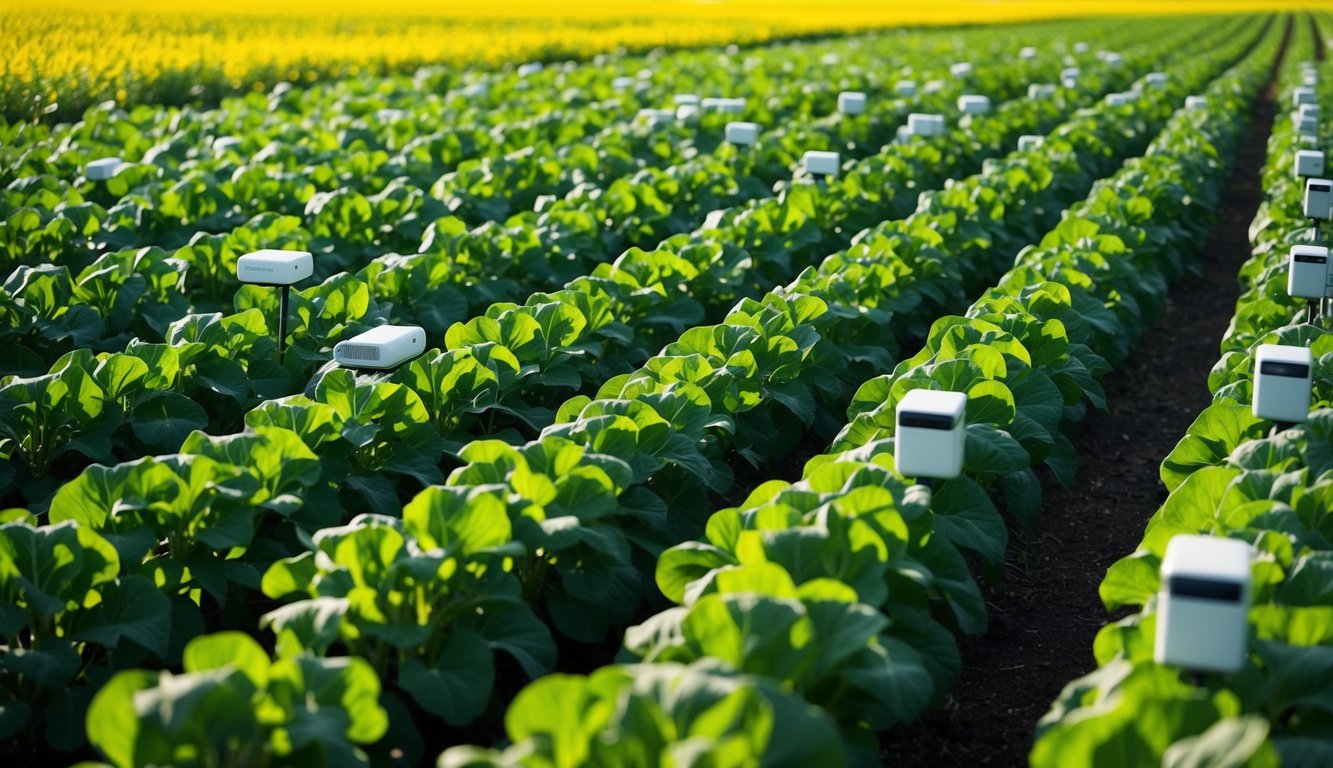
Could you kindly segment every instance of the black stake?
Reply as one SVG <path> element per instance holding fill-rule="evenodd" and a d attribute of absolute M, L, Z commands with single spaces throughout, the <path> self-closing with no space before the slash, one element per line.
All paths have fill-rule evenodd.
<path fill-rule="evenodd" d="M 1308 305 L 1308 322 L 1311 324 L 1317 324 L 1320 312 L 1321 299 L 1309 299 L 1307 303 Z"/>
<path fill-rule="evenodd" d="M 278 357 L 280 365 L 284 363 L 287 329 L 287 319 L 289 307 L 289 285 L 282 285 L 280 293 L 280 311 L 278 321 Z"/>

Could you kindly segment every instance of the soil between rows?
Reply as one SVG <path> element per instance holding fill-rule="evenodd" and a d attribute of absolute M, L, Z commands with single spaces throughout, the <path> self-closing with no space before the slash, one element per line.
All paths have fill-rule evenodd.
<path fill-rule="evenodd" d="M 1263 197 L 1259 178 L 1274 117 L 1276 83 L 1272 81 L 1255 103 L 1250 133 L 1240 150 L 1213 229 L 1200 256 L 1203 278 L 1187 278 L 1173 286 L 1164 314 L 1138 345 L 1130 361 L 1105 381 L 1110 410 L 1091 414 L 1073 439 L 1080 462 L 1075 485 L 1067 490 L 1045 477 L 1043 511 L 1027 532 L 1012 532 L 1003 581 L 982 588 L 991 623 L 985 636 L 961 638 L 962 674 L 943 705 L 881 736 L 881 760 L 886 765 L 929 768 L 1026 765 L 1035 726 L 1066 683 L 1095 669 L 1092 647 L 1095 634 L 1109 619 L 1096 591 L 1109 565 L 1136 549 L 1148 520 L 1167 496 L 1158 476 L 1159 465 L 1211 399 L 1205 383 L 1238 298 L 1236 274 L 1250 254 L 1247 229 Z"/>

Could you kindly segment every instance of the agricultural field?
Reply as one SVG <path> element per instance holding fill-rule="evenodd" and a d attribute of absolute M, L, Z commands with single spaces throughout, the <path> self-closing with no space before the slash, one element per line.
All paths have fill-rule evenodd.
<path fill-rule="evenodd" d="M 373 15 L 349 3 L 293 3 L 278 15 L 249 0 L 181 16 L 159 0 L 20 2 L 1 10 L 0 168 L 0 765 L 159 766 L 1182 766 L 1333 766 L 1333 305 L 1318 219 L 1333 219 L 1333 191 L 1319 198 L 1333 102 L 1333 15 L 1317 7 L 1243 3 L 1124 4 L 1134 18 L 1073 18 L 1051 2 L 941 2 L 926 10 L 860 2 L 670 3 L 635 17 L 606 2 L 443 11 L 414 0 Z"/>

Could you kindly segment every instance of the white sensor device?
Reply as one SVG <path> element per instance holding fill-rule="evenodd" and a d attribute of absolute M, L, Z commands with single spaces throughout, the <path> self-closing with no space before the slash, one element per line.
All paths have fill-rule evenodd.
<path fill-rule="evenodd" d="M 1152 87 L 1165 87 L 1169 78 L 1166 72 L 1152 72 L 1145 76 L 1145 82 Z"/>
<path fill-rule="evenodd" d="M 729 122 L 725 127 L 725 140 L 730 143 L 738 145 L 752 145 L 756 143 L 761 129 L 757 123 L 749 122 Z"/>
<path fill-rule="evenodd" d="M 963 469 L 966 429 L 964 416 L 967 400 L 966 393 L 916 389 L 908 392 L 897 404 L 895 418 L 896 427 L 895 470 L 904 477 L 925 477 L 947 479 L 958 477 Z"/>
<path fill-rule="evenodd" d="M 1176 535 L 1169 541 L 1161 567 L 1154 659 L 1157 663 L 1190 670 L 1225 673 L 1239 671 L 1246 658 L 1248 631 L 1247 618 L 1251 597 L 1251 546 L 1246 542 L 1227 538 L 1193 535 Z"/>
<path fill-rule="evenodd" d="M 614 90 L 619 91 L 623 91 L 631 89 L 634 85 L 635 81 L 633 78 L 625 76 L 621 76 L 613 79 L 611 85 Z"/>
<path fill-rule="evenodd" d="M 911 113 L 908 117 L 907 128 L 912 135 L 925 137 L 940 136 L 945 133 L 945 124 L 943 115 L 926 113 Z"/>
<path fill-rule="evenodd" d="M 1019 58 L 1025 60 L 1035 59 L 1038 55 L 1037 48 L 1028 46 L 1030 47 L 1022 47 L 1019 52 Z"/>
<path fill-rule="evenodd" d="M 1185 108 L 1191 110 L 1204 110 L 1208 108 L 1208 100 L 1206 96 L 1198 95 L 1191 95 L 1186 98 Z"/>
<path fill-rule="evenodd" d="M 104 181 L 114 176 L 124 164 L 120 157 L 106 157 L 89 162 L 85 167 L 84 176 L 91 181 Z"/>
<path fill-rule="evenodd" d="M 678 107 L 687 105 L 698 106 L 700 102 L 700 100 L 698 96 L 694 94 L 678 94 L 673 97 L 673 104 Z"/>
<path fill-rule="evenodd" d="M 1019 151 L 1029 151 L 1037 149 L 1043 146 L 1045 137 L 1041 135 L 1023 135 L 1019 137 L 1017 146 Z"/>
<path fill-rule="evenodd" d="M 1333 181 L 1325 178 L 1307 178 L 1303 202 L 1303 212 L 1306 218 L 1325 220 L 1333 218 Z"/>
<path fill-rule="evenodd" d="M 1299 150 L 1295 153 L 1294 164 L 1294 173 L 1297 178 L 1323 177 L 1325 164 L 1325 156 L 1323 152 L 1318 150 Z"/>
<path fill-rule="evenodd" d="M 701 100 L 700 105 L 703 111 L 715 112 L 725 114 L 743 114 L 746 103 L 744 98 L 709 97 Z"/>
<path fill-rule="evenodd" d="M 1297 115 L 1301 117 L 1310 116 L 1314 117 L 1317 120 L 1320 116 L 1321 112 L 1320 107 L 1316 104 L 1302 104 L 1297 109 Z"/>
<path fill-rule="evenodd" d="M 671 122 L 676 119 L 676 111 L 669 109 L 659 109 L 645 108 L 639 110 L 637 114 L 638 119 L 650 125 L 657 125 Z"/>
<path fill-rule="evenodd" d="M 910 80 L 899 80 L 895 86 L 895 94 L 901 97 L 914 97 L 917 93 L 917 86 L 915 82 Z"/>
<path fill-rule="evenodd" d="M 261 285 L 280 286 L 288 286 L 310 277 L 313 273 L 313 257 L 311 252 L 269 249 L 265 249 L 243 255 L 237 261 L 237 277 L 241 282 Z"/>
<path fill-rule="evenodd" d="M 1293 245 L 1289 251 L 1287 289 L 1290 296 L 1309 300 L 1323 298 L 1328 290 L 1328 248 L 1316 245 Z"/>
<path fill-rule="evenodd" d="M 363 368 L 381 370 L 394 368 L 422 354 L 425 350 L 426 333 L 420 326 L 404 326 L 382 325 L 336 344 L 333 351 L 334 360 L 340 365 L 351 368 Z"/>
<path fill-rule="evenodd" d="M 1058 86 L 1054 84 L 1035 83 L 1029 84 L 1027 94 L 1030 100 L 1054 98 Z"/>
<path fill-rule="evenodd" d="M 679 121 L 693 121 L 697 120 L 700 114 L 700 106 L 691 104 L 682 104 L 675 109 L 675 118 Z"/>
<path fill-rule="evenodd" d="M 950 70 L 951 75 L 955 77 L 963 77 L 972 73 L 973 71 L 973 65 L 969 62 L 959 62 L 951 65 Z"/>
<path fill-rule="evenodd" d="M 841 164 L 839 152 L 823 151 L 806 151 L 803 156 L 803 164 L 806 174 L 832 177 L 837 175 Z"/>
<path fill-rule="evenodd" d="M 983 115 L 991 112 L 991 103 L 989 97 L 982 95 L 966 94 L 959 97 L 957 103 L 958 109 L 965 114 L 976 115 Z"/>
<path fill-rule="evenodd" d="M 1255 417 L 1277 422 L 1298 423 L 1306 421 L 1311 400 L 1313 357 L 1309 347 L 1263 344 L 1258 347 L 1255 360 L 1252 412 Z"/>
<path fill-rule="evenodd" d="M 1108 105 L 1112 107 L 1121 107 L 1131 104 L 1135 97 L 1135 94 L 1128 92 L 1118 92 L 1107 95 L 1105 100 Z"/>
<path fill-rule="evenodd" d="M 541 72 L 543 68 L 543 64 L 539 62 L 530 62 L 522 65 L 517 68 L 517 73 L 519 77 L 526 77 Z"/>
<path fill-rule="evenodd" d="M 1319 119 L 1316 115 L 1306 114 L 1293 115 L 1293 122 L 1298 133 L 1311 136 L 1317 136 L 1319 127 Z"/>
<path fill-rule="evenodd" d="M 1076 42 L 1073 47 L 1073 52 L 1077 54 L 1082 54 L 1088 52 L 1089 48 L 1089 44 L 1085 42 Z"/>
<path fill-rule="evenodd" d="M 837 103 L 839 112 L 846 115 L 853 116 L 865 114 L 866 108 L 866 93 L 857 91 L 844 91 L 839 94 Z"/>
<path fill-rule="evenodd" d="M 1305 104 L 1316 104 L 1316 95 L 1314 87 L 1297 87 L 1292 91 L 1293 106 L 1297 106 Z"/>

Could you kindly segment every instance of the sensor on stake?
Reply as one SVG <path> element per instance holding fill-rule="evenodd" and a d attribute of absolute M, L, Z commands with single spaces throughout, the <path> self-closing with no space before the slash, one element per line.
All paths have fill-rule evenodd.
<path fill-rule="evenodd" d="M 1294 169 L 1296 178 L 1320 177 L 1324 174 L 1325 156 L 1322 151 L 1314 150 L 1298 150 L 1295 155 Z"/>
<path fill-rule="evenodd" d="M 1294 245 L 1290 250 L 1288 264 L 1288 277 L 1287 288 L 1289 295 L 1295 298 L 1305 298 L 1309 303 L 1309 321 L 1314 324 L 1318 315 L 1320 302 L 1328 292 L 1329 271 L 1328 266 L 1329 251 L 1326 247 L 1315 245 Z"/>
<path fill-rule="evenodd" d="M 280 287 L 280 304 L 278 322 L 278 355 L 280 364 L 285 356 L 290 286 L 313 275 L 313 256 L 310 252 L 268 249 L 264 249 L 241 256 L 237 263 L 237 278 L 244 283 Z"/>
<path fill-rule="evenodd" d="M 897 96 L 904 97 L 911 97 L 916 95 L 917 91 L 917 87 L 915 82 L 910 80 L 901 80 L 896 83 L 895 90 Z"/>
<path fill-rule="evenodd" d="M 895 419 L 896 423 L 895 470 L 904 477 L 923 477 L 945 479 L 957 478 L 962 472 L 966 431 L 964 416 L 967 400 L 966 393 L 916 389 L 908 392 L 897 405 Z"/>
<path fill-rule="evenodd" d="M 1176 535 L 1168 543 L 1161 567 L 1154 659 L 1157 663 L 1190 670 L 1228 673 L 1240 670 L 1246 657 L 1251 586 L 1251 546 L 1244 541 L 1210 536 Z"/>
<path fill-rule="evenodd" d="M 422 354 L 425 350 L 425 330 L 418 326 L 404 326 L 382 325 L 360 334 L 349 340 L 340 341 L 334 346 L 333 355 L 336 362 L 344 367 L 383 370 L 394 368 Z"/>
<path fill-rule="evenodd" d="M 1313 356 L 1308 347 L 1268 344 L 1258 346 L 1255 361 L 1255 367 L 1252 412 L 1254 417 L 1282 423 L 1301 423 L 1307 419 L 1311 399 Z"/>
<path fill-rule="evenodd" d="M 1299 106 L 1305 104 L 1316 104 L 1316 96 L 1314 88 L 1310 87 L 1298 87 L 1293 90 L 1293 106 Z"/>

